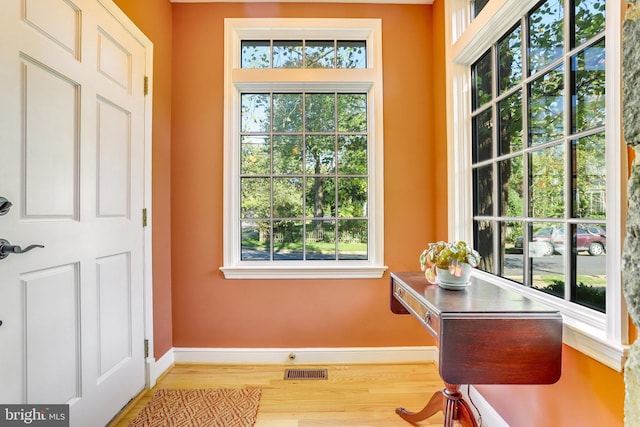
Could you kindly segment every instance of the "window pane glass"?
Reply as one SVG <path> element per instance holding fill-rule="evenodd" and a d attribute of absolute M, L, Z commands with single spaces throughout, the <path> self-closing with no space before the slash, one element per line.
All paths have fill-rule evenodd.
<path fill-rule="evenodd" d="M 522 79 L 522 55 L 521 26 L 518 25 L 498 43 L 497 47 L 498 61 L 498 92 L 501 93 L 512 87 Z"/>
<path fill-rule="evenodd" d="M 323 219 L 334 217 L 336 212 L 335 203 L 336 198 L 335 193 L 335 178 L 324 178 L 318 177 L 314 178 L 310 177 L 306 179 L 306 196 L 305 200 L 306 210 L 306 216 L 316 218 Z"/>
<path fill-rule="evenodd" d="M 574 241 L 573 243 L 577 253 L 583 255 L 589 255 L 593 257 L 599 257 L 605 254 L 606 250 L 606 242 L 607 234 L 604 224 L 595 224 L 584 223 L 573 226 L 573 233 Z M 599 266 L 604 272 L 604 260 Z M 596 258 L 587 258 L 592 259 L 595 263 Z"/>
<path fill-rule="evenodd" d="M 476 115 L 472 120 L 472 158 L 474 163 L 475 163 L 492 158 L 493 154 L 493 138 L 492 115 L 493 110 L 490 108 Z"/>
<path fill-rule="evenodd" d="M 498 130 L 500 142 L 499 149 L 501 155 L 508 154 L 517 151 L 522 150 L 523 146 L 522 102 L 522 92 L 519 90 L 498 103 L 499 115 L 498 114 L 499 126 Z"/>
<path fill-rule="evenodd" d="M 349 69 L 362 69 L 367 67 L 366 41 L 357 40 L 351 41 L 321 40 L 274 40 L 272 45 L 270 40 L 242 40 L 241 45 L 241 68 L 319 68 L 332 69 L 336 68 Z"/>
<path fill-rule="evenodd" d="M 247 261 L 262 261 L 271 259 L 271 250 L 270 225 L 269 221 L 241 221 L 241 259 Z"/>
<path fill-rule="evenodd" d="M 564 44 L 564 13 L 563 0 L 547 0 L 531 12 L 528 19 L 529 29 L 529 46 L 528 50 L 529 62 L 529 75 L 532 75 L 562 56 Z"/>
<path fill-rule="evenodd" d="M 565 231 L 563 225 L 556 223 L 533 223 L 531 229 L 529 245 L 529 251 L 528 253 L 531 258 L 537 258 L 555 255 L 556 254 L 565 254 Z M 553 271 L 558 271 L 558 269 L 554 267 Z"/>
<path fill-rule="evenodd" d="M 338 220 L 339 237 L 338 242 L 338 259 L 345 260 L 358 260 L 367 259 L 368 237 L 368 220 Z"/>
<path fill-rule="evenodd" d="M 524 223 L 516 221 L 499 222 L 501 234 L 501 257 L 502 261 L 500 271 L 501 276 L 518 283 L 523 284 L 524 280 L 523 247 Z"/>
<path fill-rule="evenodd" d="M 492 273 L 493 273 L 493 258 L 494 238 L 493 221 L 477 220 L 474 223 L 474 248 L 481 254 L 481 260 L 478 269 Z"/>
<path fill-rule="evenodd" d="M 273 178 L 273 218 L 302 218 L 302 202 L 303 198 L 302 187 L 302 179 L 297 177 L 290 178 Z"/>
<path fill-rule="evenodd" d="M 366 41 L 337 41 L 337 68 L 349 68 L 353 69 L 360 68 L 358 69 L 366 68 Z"/>
<path fill-rule="evenodd" d="M 303 230 L 302 221 L 283 220 L 273 222 L 273 232 L 274 260 L 303 260 L 303 238 L 302 240 Z"/>
<path fill-rule="evenodd" d="M 528 256 L 530 263 L 530 282 L 533 288 L 559 297 L 564 299 L 565 279 L 565 265 L 563 255 L 565 251 L 565 232 L 562 224 L 552 223 L 531 223 L 529 229 L 529 247 Z"/>
<path fill-rule="evenodd" d="M 474 205 L 474 216 L 489 216 L 493 215 L 493 172 L 492 165 L 488 165 L 476 168 L 473 170 Z"/>
<path fill-rule="evenodd" d="M 572 256 L 576 266 L 576 285 L 572 293 L 574 302 L 605 313 L 606 301 L 606 231 L 602 225 L 594 224 L 581 224 L 572 226 L 574 239 L 573 244 L 576 250 Z"/>
<path fill-rule="evenodd" d="M 529 120 L 529 145 L 533 146 L 559 138 L 564 135 L 564 117 L 563 113 L 564 109 L 563 94 L 564 85 L 563 66 L 559 66 L 529 84 L 529 110 L 528 114 Z"/>
<path fill-rule="evenodd" d="M 241 68 L 270 68 L 270 40 L 257 41 L 253 40 L 248 41 L 244 39 L 241 43 Z"/>
<path fill-rule="evenodd" d="M 565 151 L 563 145 L 556 145 L 532 152 L 529 156 L 529 216 L 533 218 L 563 218 L 565 213 L 565 202 L 564 198 L 565 192 Z"/>
<path fill-rule="evenodd" d="M 274 135 L 273 140 L 273 173 L 282 175 L 295 174 L 302 174 L 303 170 L 303 158 L 302 135 Z"/>
<path fill-rule="evenodd" d="M 574 10 L 575 16 L 575 23 L 573 47 L 577 46 L 581 44 L 605 30 L 605 0 L 574 0 L 575 4 Z"/>
<path fill-rule="evenodd" d="M 337 98 L 338 104 L 338 132 L 367 132 L 367 94 L 338 94 Z"/>
<path fill-rule="evenodd" d="M 268 174 L 270 170 L 270 142 L 268 136 L 242 136 L 241 163 L 241 175 L 261 175 Z"/>
<path fill-rule="evenodd" d="M 338 173 L 342 175 L 365 175 L 367 172 L 367 140 L 366 136 L 356 135 L 346 135 L 338 137 Z"/>
<path fill-rule="evenodd" d="M 303 127 L 302 124 L 302 113 L 303 109 L 302 100 L 302 94 L 273 94 L 273 132 L 301 132 Z"/>
<path fill-rule="evenodd" d="M 241 94 L 241 132 L 266 132 L 270 131 L 270 94 Z"/>
<path fill-rule="evenodd" d="M 573 87 L 572 88 L 572 132 L 576 133 L 604 125 L 605 117 L 605 49 L 604 38 L 594 45 L 590 46 L 571 58 Z"/>
<path fill-rule="evenodd" d="M 336 231 L 335 233 L 336 223 L 334 220 L 316 220 L 312 221 L 307 221 L 306 228 L 306 260 L 336 260 Z"/>
<path fill-rule="evenodd" d="M 599 133 L 572 141 L 574 159 L 571 163 L 573 168 L 572 174 L 575 178 L 573 193 L 573 218 L 581 218 L 602 219 L 606 218 L 606 182 L 605 137 L 604 133 Z"/>
<path fill-rule="evenodd" d="M 344 178 L 338 177 L 338 216 L 342 218 L 350 218 L 365 217 L 367 214 L 366 210 L 367 204 L 367 178 Z"/>
<path fill-rule="evenodd" d="M 500 206 L 499 205 L 500 216 L 511 217 L 522 217 L 524 212 L 523 195 L 523 167 L 522 156 L 518 156 L 498 162 L 498 183 Z"/>
<path fill-rule="evenodd" d="M 278 40 L 273 42 L 273 68 L 302 68 L 303 64 L 303 55 L 302 42 L 301 40 L 295 41 Z"/>
<path fill-rule="evenodd" d="M 305 68 L 334 68 L 335 60 L 335 50 L 334 41 L 314 41 L 310 40 L 305 42 Z"/>
<path fill-rule="evenodd" d="M 322 175 L 332 173 L 335 171 L 335 137 L 332 135 L 310 135 L 305 138 L 306 146 L 305 154 L 306 168 L 306 173 L 313 175 Z"/>
<path fill-rule="evenodd" d="M 476 110 L 481 106 L 490 101 L 492 97 L 492 74 L 491 51 L 490 49 L 475 63 L 471 66 L 472 78 L 472 110 Z"/>
<path fill-rule="evenodd" d="M 241 218 L 269 218 L 271 213 L 270 211 L 271 199 L 271 187 L 269 178 L 241 178 Z"/>
<path fill-rule="evenodd" d="M 305 130 L 309 132 L 335 132 L 335 94 L 305 94 Z"/>

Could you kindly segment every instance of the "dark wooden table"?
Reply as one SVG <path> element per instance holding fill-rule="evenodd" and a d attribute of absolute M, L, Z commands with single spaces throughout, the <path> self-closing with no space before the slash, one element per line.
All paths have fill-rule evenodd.
<path fill-rule="evenodd" d="M 553 384 L 560 378 L 562 349 L 562 317 L 557 310 L 508 290 L 473 277 L 470 286 L 464 290 L 447 290 L 428 283 L 421 272 L 391 273 L 391 311 L 397 314 L 412 314 L 435 339 L 439 352 L 439 373 L 445 384 L 445 389 L 434 394 L 425 407 L 417 412 L 410 412 L 403 408 L 396 409 L 396 413 L 409 422 L 416 422 L 426 419 L 442 409 L 445 415 L 444 427 L 453 427 L 453 420 L 457 420 L 464 426 L 478 427 L 468 404 L 458 389 L 461 384 Z"/>

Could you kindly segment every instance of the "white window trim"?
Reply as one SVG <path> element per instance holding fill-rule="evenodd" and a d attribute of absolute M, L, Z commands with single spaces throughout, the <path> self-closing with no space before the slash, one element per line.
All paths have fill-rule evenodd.
<path fill-rule="evenodd" d="M 224 168 L 223 265 L 220 269 L 228 279 L 277 279 L 352 278 L 380 278 L 388 267 L 384 265 L 383 132 L 382 32 L 380 19 L 314 19 L 272 18 L 225 18 L 224 41 Z M 368 91 L 368 106 L 373 113 L 369 117 L 369 140 L 368 157 L 369 179 L 369 260 L 359 261 L 241 261 L 239 236 L 237 231 L 240 221 L 240 195 L 239 167 L 240 163 L 239 130 L 240 92 L 248 90 L 264 90 L 265 75 L 271 80 L 280 81 L 279 88 L 290 90 L 318 90 L 326 87 Z M 275 38 L 302 39 L 359 39 L 367 41 L 367 69 L 329 70 L 305 69 L 303 73 L 281 69 L 240 69 L 240 44 L 243 39 L 271 39 Z"/>
<path fill-rule="evenodd" d="M 619 141 L 619 149 L 615 149 L 616 145 L 608 142 L 607 157 L 607 184 L 608 212 L 618 211 L 619 215 L 607 214 L 607 229 L 621 232 L 608 234 L 606 273 L 608 282 L 607 288 L 606 315 L 574 305 L 478 270 L 474 274 L 489 282 L 512 290 L 555 307 L 562 313 L 564 322 L 563 342 L 617 371 L 622 371 L 628 350 L 628 315 L 622 291 L 620 263 L 622 251 L 622 235 L 626 210 L 627 162 L 626 150 L 621 134 L 621 66 L 621 26 L 623 13 L 621 2 L 610 2 L 606 1 L 606 56 L 607 68 L 606 83 L 607 93 L 606 98 L 607 118 L 605 127 L 608 141 Z M 447 78 L 447 121 L 449 193 L 458 197 L 450 197 L 448 206 L 451 219 L 448 231 L 450 238 L 470 241 L 473 237 L 471 197 L 466 197 L 473 191 L 471 171 L 469 164 L 471 158 L 470 99 L 469 93 L 471 86 L 470 65 L 517 22 L 520 17 L 534 6 L 540 0 L 490 0 L 473 22 L 469 23 L 468 0 L 453 0 L 445 2 L 445 31 Z"/>

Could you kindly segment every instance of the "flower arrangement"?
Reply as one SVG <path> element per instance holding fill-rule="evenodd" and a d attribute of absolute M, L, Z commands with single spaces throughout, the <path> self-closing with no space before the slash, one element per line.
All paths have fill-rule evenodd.
<path fill-rule="evenodd" d="M 426 249 L 422 252 L 419 258 L 421 270 L 425 272 L 426 279 L 431 283 L 436 283 L 437 268 L 444 269 L 448 269 L 451 274 L 458 277 L 462 276 L 462 264 L 466 263 L 475 268 L 478 266 L 481 258 L 480 254 L 464 241 L 449 242 L 441 241 L 429 243 Z"/>

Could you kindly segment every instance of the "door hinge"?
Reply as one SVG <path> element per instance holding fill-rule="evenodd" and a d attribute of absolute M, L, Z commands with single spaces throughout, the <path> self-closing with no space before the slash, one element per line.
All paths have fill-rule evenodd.
<path fill-rule="evenodd" d="M 146 339 L 144 341 L 144 356 L 145 358 L 149 357 L 149 341 L 150 340 Z"/>
<path fill-rule="evenodd" d="M 147 219 L 147 208 L 143 208 L 142 213 L 142 223 L 143 227 L 147 227 L 148 222 Z"/>
<path fill-rule="evenodd" d="M 148 76 L 144 76 L 144 95 L 148 95 L 149 91 L 149 80 Z"/>

